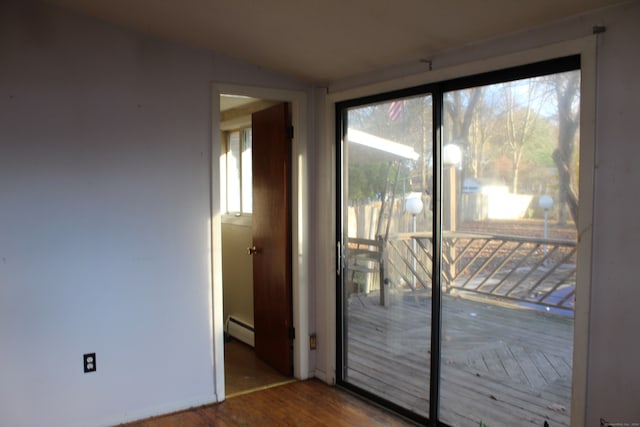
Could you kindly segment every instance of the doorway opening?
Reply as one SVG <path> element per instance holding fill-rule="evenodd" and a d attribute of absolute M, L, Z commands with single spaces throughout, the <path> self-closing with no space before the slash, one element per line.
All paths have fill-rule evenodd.
<path fill-rule="evenodd" d="M 220 94 L 220 125 L 221 141 L 220 164 L 220 188 L 224 338 L 224 375 L 225 395 L 232 396 L 258 390 L 291 381 L 293 372 L 292 360 L 292 335 L 278 327 L 274 329 L 273 324 L 288 323 L 292 329 L 291 270 L 290 176 L 285 177 L 286 188 L 277 188 L 284 180 L 276 179 L 280 184 L 270 182 L 269 176 L 265 174 L 265 165 L 277 165 L 278 172 L 290 167 L 291 146 L 287 131 L 279 146 L 270 130 L 277 120 L 289 121 L 288 103 L 246 96 Z M 270 205 L 274 198 L 272 192 L 282 196 L 280 206 L 283 212 L 272 218 L 271 206 L 265 207 L 265 198 Z M 267 300 L 274 292 L 281 292 L 280 305 Z M 274 111 L 283 111 L 282 118 L 272 116 Z M 282 147 L 281 158 L 275 147 Z M 281 228 L 272 227 L 278 221 Z"/>

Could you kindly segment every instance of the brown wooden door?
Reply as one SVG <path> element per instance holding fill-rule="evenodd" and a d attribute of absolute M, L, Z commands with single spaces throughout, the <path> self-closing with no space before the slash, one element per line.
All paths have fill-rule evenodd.
<path fill-rule="evenodd" d="M 253 212 L 253 243 L 255 250 L 253 259 L 255 351 L 258 357 L 280 372 L 288 376 L 292 376 L 292 331 L 291 260 L 291 204 L 290 199 L 291 143 L 289 135 L 290 123 L 288 104 L 280 104 L 252 114 Z"/>

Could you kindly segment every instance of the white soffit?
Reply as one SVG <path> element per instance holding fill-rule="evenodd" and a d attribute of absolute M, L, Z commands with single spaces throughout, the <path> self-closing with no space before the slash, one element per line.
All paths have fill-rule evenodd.
<path fill-rule="evenodd" d="M 410 146 L 389 140 L 361 131 L 349 127 L 347 134 L 347 140 L 351 143 L 377 150 L 379 152 L 387 155 L 382 158 L 386 160 L 393 159 L 416 160 L 419 158 L 419 154 Z M 369 157 L 364 154 L 359 157 Z M 367 154 L 371 157 L 371 152 Z M 379 157 L 376 161 L 381 161 Z"/>

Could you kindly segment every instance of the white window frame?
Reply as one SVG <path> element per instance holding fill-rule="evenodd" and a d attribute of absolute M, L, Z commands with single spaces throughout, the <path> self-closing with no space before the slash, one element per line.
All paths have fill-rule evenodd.
<path fill-rule="evenodd" d="M 250 218 L 252 214 L 252 206 L 245 206 L 252 203 L 252 175 L 251 152 L 252 148 L 251 127 L 244 127 L 239 129 L 224 131 L 222 139 L 223 147 L 220 164 L 221 174 L 221 190 L 220 199 L 222 215 L 227 219 L 246 217 Z M 231 139 L 234 134 L 238 134 L 239 139 L 238 144 L 239 156 L 238 154 L 237 188 L 229 188 L 232 181 L 230 176 L 233 166 L 229 163 L 233 161 L 231 154 Z M 230 197 L 237 197 L 237 205 L 239 209 L 228 209 L 231 204 Z"/>

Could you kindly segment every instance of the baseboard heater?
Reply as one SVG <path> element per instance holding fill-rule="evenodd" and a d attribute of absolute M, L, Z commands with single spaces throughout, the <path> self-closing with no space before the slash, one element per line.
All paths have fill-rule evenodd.
<path fill-rule="evenodd" d="M 254 332 L 254 327 L 244 322 L 239 320 L 233 316 L 228 316 L 226 323 L 226 334 L 252 347 L 256 346 L 255 345 Z"/>

